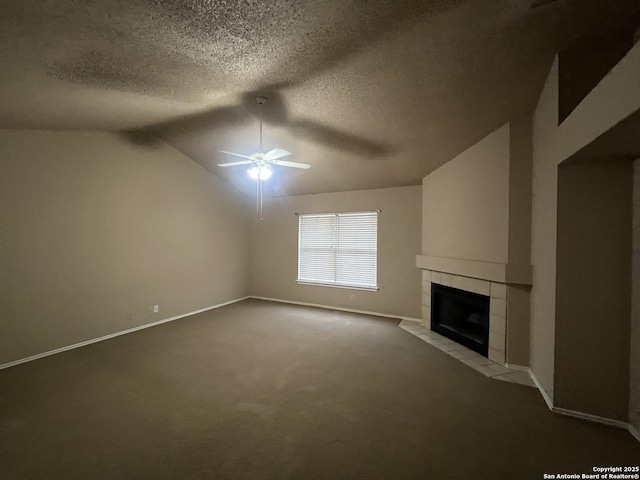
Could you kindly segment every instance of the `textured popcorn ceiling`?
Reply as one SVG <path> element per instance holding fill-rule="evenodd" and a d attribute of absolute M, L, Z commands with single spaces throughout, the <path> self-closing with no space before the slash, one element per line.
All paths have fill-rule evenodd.
<path fill-rule="evenodd" d="M 12 2 L 5 0 L 0 8 L 0 128 L 83 129 L 117 130 L 142 148 L 154 148 L 147 131 L 158 132 L 186 154 L 249 194 L 254 188 L 243 168 L 221 169 L 214 164 L 229 160 L 215 151 L 221 149 L 251 154 L 258 144 L 256 93 L 270 98 L 265 108 L 265 146 L 289 149 L 295 160 L 314 164 L 310 171 L 278 169 L 266 191 L 271 196 L 419 184 L 422 177 L 505 122 L 532 109 L 555 52 L 561 46 L 583 35 L 615 29 L 637 13 L 638 1 L 561 0 L 532 11 L 529 0 L 402 0 L 238 1 L 206 0 L 27 0 Z"/>

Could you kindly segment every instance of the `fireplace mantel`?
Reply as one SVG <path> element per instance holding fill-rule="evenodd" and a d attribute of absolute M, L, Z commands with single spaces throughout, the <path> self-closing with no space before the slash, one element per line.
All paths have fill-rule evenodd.
<path fill-rule="evenodd" d="M 532 285 L 532 267 L 529 265 L 517 265 L 477 261 L 443 257 L 419 255 L 416 258 L 416 264 L 419 269 L 429 270 L 480 279 L 507 284 Z"/>

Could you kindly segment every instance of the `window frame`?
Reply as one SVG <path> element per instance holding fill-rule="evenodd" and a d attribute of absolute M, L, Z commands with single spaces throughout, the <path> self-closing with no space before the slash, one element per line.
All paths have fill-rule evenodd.
<path fill-rule="evenodd" d="M 297 256 L 297 276 L 296 283 L 300 285 L 317 286 L 333 288 L 347 289 L 367 291 L 379 291 L 378 274 L 378 244 L 379 216 L 380 210 L 372 210 L 370 211 L 329 212 L 301 214 L 295 213 L 298 217 L 298 233 Z M 338 226 L 338 217 L 343 216 L 362 215 L 369 214 L 375 215 L 375 286 L 370 286 L 344 283 L 316 281 L 305 279 L 300 279 L 301 254 L 302 236 L 302 221 L 304 217 L 309 217 L 332 216 L 335 218 L 335 225 Z M 339 233 L 332 239 L 331 248 L 336 251 L 339 249 Z M 334 260 L 334 266 L 338 262 Z M 334 273 L 334 280 L 336 276 Z"/>

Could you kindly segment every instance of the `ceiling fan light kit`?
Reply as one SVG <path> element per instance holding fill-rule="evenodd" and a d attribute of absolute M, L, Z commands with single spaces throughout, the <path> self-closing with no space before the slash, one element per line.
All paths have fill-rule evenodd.
<path fill-rule="evenodd" d="M 263 181 L 268 180 L 272 175 L 273 171 L 269 166 L 265 165 L 263 166 L 256 166 L 252 168 L 247 171 L 248 175 L 253 179 Z"/>
<path fill-rule="evenodd" d="M 228 151 L 219 151 L 221 153 L 246 159 L 239 161 L 218 164 L 219 167 L 228 167 L 244 165 L 254 165 L 247 172 L 250 177 L 257 181 L 256 191 L 257 203 L 257 211 L 262 221 L 262 213 L 263 195 L 262 182 L 267 180 L 272 176 L 273 172 L 271 165 L 303 169 L 311 168 L 311 164 L 279 160 L 292 154 L 284 149 L 275 148 L 263 154 L 262 128 L 262 108 L 268 100 L 264 97 L 257 97 L 255 102 L 259 105 L 260 111 L 260 151 L 248 156 Z"/>

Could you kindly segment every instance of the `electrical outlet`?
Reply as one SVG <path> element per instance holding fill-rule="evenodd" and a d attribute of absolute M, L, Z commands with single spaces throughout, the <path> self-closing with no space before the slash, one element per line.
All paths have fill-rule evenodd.
<path fill-rule="evenodd" d="M 159 311 L 159 305 L 154 305 L 153 308 L 153 313 L 158 313 Z"/>
<path fill-rule="evenodd" d="M 127 320 L 133 320 L 133 313 L 128 313 L 127 316 Z"/>
<path fill-rule="evenodd" d="M 153 306 L 149 306 L 147 310 L 147 313 L 150 315 L 154 313 L 154 308 Z"/>

